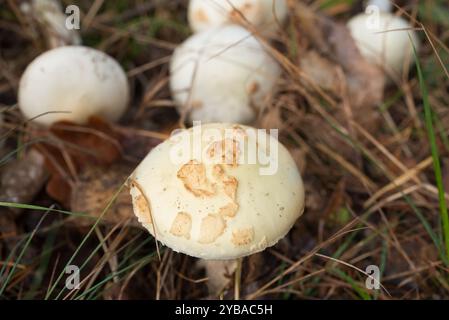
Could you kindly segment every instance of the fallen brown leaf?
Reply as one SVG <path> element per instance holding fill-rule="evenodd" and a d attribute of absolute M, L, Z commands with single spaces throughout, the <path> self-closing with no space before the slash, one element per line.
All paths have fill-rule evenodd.
<path fill-rule="evenodd" d="M 130 166 L 122 163 L 118 163 L 108 167 L 96 166 L 86 167 L 78 177 L 72 188 L 70 203 L 71 211 L 87 213 L 93 217 L 98 218 L 108 206 L 112 202 L 102 221 L 113 224 L 117 224 L 131 218 L 134 225 L 139 226 L 133 212 L 131 197 L 126 186 L 121 187 L 132 172 L 133 168 Z M 88 226 L 93 224 L 97 220 L 89 218 L 78 217 L 74 220 L 78 226 Z"/>
<path fill-rule="evenodd" d="M 120 137 L 110 124 L 96 117 L 91 117 L 87 125 L 78 125 L 66 121 L 54 123 L 45 134 L 50 136 L 51 142 L 45 142 L 39 143 L 35 146 L 45 157 L 47 167 L 50 174 L 50 179 L 46 187 L 47 193 L 54 199 L 62 203 L 64 206 L 69 207 L 71 190 L 79 172 L 85 167 L 91 165 L 109 165 L 115 162 L 120 158 L 122 154 L 120 142 Z"/>

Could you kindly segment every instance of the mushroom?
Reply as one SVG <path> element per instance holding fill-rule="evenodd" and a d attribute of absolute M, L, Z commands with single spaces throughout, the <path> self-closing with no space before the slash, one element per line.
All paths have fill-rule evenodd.
<path fill-rule="evenodd" d="M 369 12 L 373 6 L 367 6 L 367 12 L 359 14 L 349 20 L 347 25 L 356 44 L 362 55 L 369 62 L 380 66 L 390 74 L 400 74 L 403 70 L 405 62 L 413 62 L 413 45 L 417 50 L 419 46 L 419 39 L 407 21 L 403 18 L 381 10 L 391 8 L 382 1 L 376 0 L 372 5 L 382 5 L 372 12 Z"/>
<path fill-rule="evenodd" d="M 259 29 L 264 33 L 270 33 L 276 30 L 286 20 L 288 13 L 288 9 L 286 0 L 228 0 L 224 1 L 216 0 L 191 0 L 188 9 L 188 19 L 191 29 L 195 32 L 203 31 L 218 26 L 238 22 L 242 15 L 250 24 Z"/>
<path fill-rule="evenodd" d="M 129 99 L 129 89 L 126 75 L 122 68 L 113 58 L 98 50 L 81 46 L 64 46 L 44 52 L 28 65 L 20 80 L 18 94 L 18 101 L 20 109 L 26 118 L 33 119 L 37 122 L 44 125 L 50 125 L 55 122 L 65 120 L 81 124 L 85 123 L 90 116 L 97 115 L 114 122 L 119 119 L 126 109 Z"/>
<path fill-rule="evenodd" d="M 49 48 L 54 48 L 65 45 L 81 45 L 81 39 L 76 29 L 69 29 L 66 25 L 66 20 L 69 18 L 64 13 L 61 3 L 57 0 L 29 0 L 31 1 L 21 3 L 20 9 L 24 13 L 26 18 L 30 20 L 30 23 L 35 22 L 28 18 L 32 17 L 38 24 L 48 44 Z"/>
<path fill-rule="evenodd" d="M 150 152 L 137 168 L 130 179 L 130 192 L 132 199 L 134 212 L 141 224 L 159 241 L 176 251 L 192 256 L 205 259 L 224 260 L 234 259 L 255 253 L 275 244 L 287 234 L 304 209 L 304 189 L 301 177 L 294 160 L 284 146 L 274 137 L 264 130 L 233 124 L 213 123 L 204 125 L 198 125 L 173 135 Z"/>
<path fill-rule="evenodd" d="M 170 63 L 170 86 L 173 97 L 179 112 L 183 115 L 187 115 L 190 120 L 199 120 L 205 122 L 227 122 L 247 124 L 254 120 L 258 111 L 263 105 L 266 98 L 272 91 L 281 73 L 280 66 L 268 53 L 259 41 L 247 30 L 237 25 L 228 25 L 195 34 L 189 38 L 176 49 Z"/>

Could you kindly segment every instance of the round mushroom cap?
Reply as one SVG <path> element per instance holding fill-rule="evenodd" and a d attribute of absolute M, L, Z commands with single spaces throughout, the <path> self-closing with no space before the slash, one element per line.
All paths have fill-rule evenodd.
<path fill-rule="evenodd" d="M 296 165 L 287 149 L 274 137 L 265 131 L 234 124 L 214 124 L 199 125 L 179 132 L 152 150 L 132 174 L 130 191 L 133 201 L 133 209 L 140 222 L 158 240 L 175 251 L 203 259 L 231 259 L 253 254 L 275 244 L 287 234 L 304 209 L 304 190 L 302 180 Z"/>
<path fill-rule="evenodd" d="M 387 70 L 399 74 L 402 72 L 404 65 L 407 61 L 413 62 L 413 44 L 418 51 L 419 45 L 419 40 L 415 32 L 411 28 L 407 21 L 402 18 L 387 12 L 380 12 L 377 20 L 375 15 L 368 14 L 364 13 L 357 15 L 349 20 L 347 25 L 356 44 L 362 55 L 371 63 L 381 66 Z"/>
<path fill-rule="evenodd" d="M 173 97 L 178 109 L 181 114 L 187 113 L 189 120 L 207 122 L 249 123 L 255 119 L 257 110 L 263 107 L 265 99 L 271 94 L 280 75 L 281 71 L 279 64 L 269 55 L 265 49 L 254 36 L 244 28 L 234 25 L 229 25 L 194 34 L 176 49 L 172 57 L 170 65 L 170 86 Z"/>
<path fill-rule="evenodd" d="M 55 122 L 65 120 L 81 124 L 85 123 L 90 116 L 96 115 L 111 121 L 116 121 L 122 116 L 126 109 L 129 99 L 129 88 L 126 74 L 119 64 L 112 58 L 99 50 L 81 46 L 64 46 L 43 53 L 29 64 L 21 78 L 18 93 L 18 104 L 25 117 L 44 125 L 50 125 Z"/>
<path fill-rule="evenodd" d="M 242 16 L 251 24 L 263 33 L 270 33 L 278 29 L 285 21 L 288 15 L 288 9 L 286 0 L 228 0 L 224 1 L 210 0 L 190 0 L 188 10 L 188 19 L 191 29 L 195 32 L 203 31 L 218 26 L 238 22 Z"/>

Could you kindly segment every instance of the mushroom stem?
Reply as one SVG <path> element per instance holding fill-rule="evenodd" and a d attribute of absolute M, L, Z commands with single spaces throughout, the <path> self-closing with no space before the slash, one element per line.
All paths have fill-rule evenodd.
<path fill-rule="evenodd" d="M 236 300 L 240 300 L 240 288 L 241 280 L 242 264 L 243 258 L 238 258 L 237 260 L 236 258 L 237 266 L 235 272 L 235 278 L 234 295 L 234 299 Z"/>
<path fill-rule="evenodd" d="M 235 284 L 235 288 L 240 288 L 240 283 L 241 275 L 238 276 L 238 286 L 237 283 L 237 278 L 238 270 L 241 270 L 241 262 L 239 267 L 239 261 L 242 258 L 236 258 L 238 259 L 218 260 L 199 259 L 197 263 L 197 267 L 204 269 L 206 274 L 208 291 L 210 297 L 215 298 L 222 296 L 224 291 L 230 284 L 233 280 Z M 239 297 L 235 290 L 234 297 Z"/>

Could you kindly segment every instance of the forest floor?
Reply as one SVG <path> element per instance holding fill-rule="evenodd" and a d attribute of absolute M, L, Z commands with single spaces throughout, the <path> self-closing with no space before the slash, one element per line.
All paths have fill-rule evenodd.
<path fill-rule="evenodd" d="M 118 60 L 127 72 L 132 92 L 131 108 L 119 124 L 109 124 L 95 118 L 80 132 L 75 125 L 42 129 L 23 119 L 17 106 L 17 93 L 20 76 L 31 61 L 47 49 L 44 37 L 21 12 L 17 1 L 0 0 L 0 111 L 5 121 L 2 126 L 0 156 L 0 299 L 205 299 L 209 298 L 276 299 L 449 299 L 449 228 L 447 206 L 449 190 L 449 6 L 446 0 L 396 1 L 406 19 L 412 22 L 422 44 L 416 54 L 417 62 L 383 90 L 384 80 L 350 49 L 347 32 L 340 26 L 363 9 L 361 1 L 341 0 L 291 1 L 289 22 L 272 42 L 261 39 L 283 68 L 282 80 L 253 126 L 279 129 L 281 141 L 289 148 L 301 172 L 306 190 L 306 211 L 287 236 L 274 246 L 242 260 L 240 276 L 235 277 L 233 263 L 215 268 L 216 272 L 227 270 L 229 274 L 212 284 L 213 274 L 207 273 L 199 260 L 162 247 L 159 260 L 154 239 L 134 220 L 125 181 L 142 158 L 177 126 L 179 118 L 170 95 L 168 84 L 170 56 L 177 45 L 190 35 L 186 16 L 187 2 L 182 0 L 76 1 L 82 15 L 80 31 L 84 45 L 102 50 Z M 67 265 L 77 265 L 81 271 L 81 289 L 71 290 L 65 286 Z M 367 266 L 379 267 L 381 288 L 376 290 L 367 289 Z M 70 161 L 77 164 L 71 171 Z"/>

